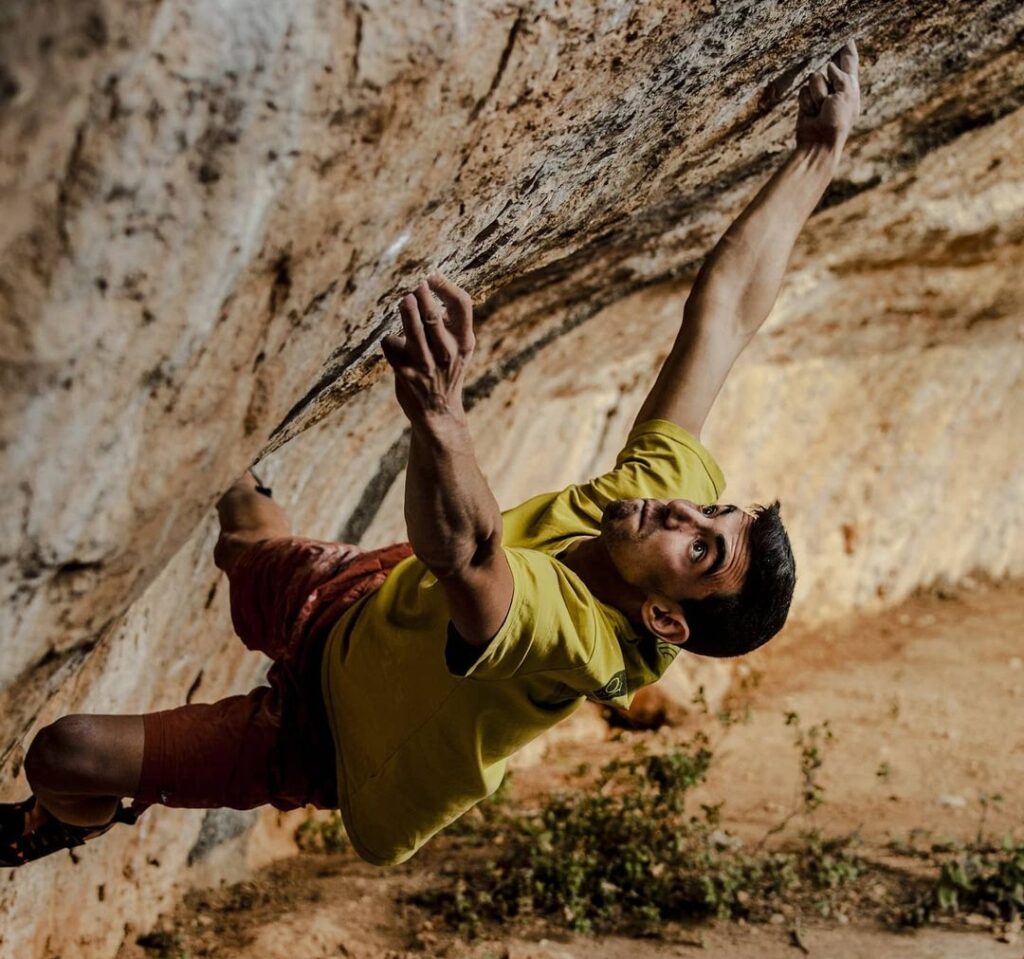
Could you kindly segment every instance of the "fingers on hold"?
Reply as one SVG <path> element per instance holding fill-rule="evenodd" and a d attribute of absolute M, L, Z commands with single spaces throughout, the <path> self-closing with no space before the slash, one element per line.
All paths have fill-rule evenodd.
<path fill-rule="evenodd" d="M 407 328 L 410 321 L 410 300 L 414 300 L 410 295 L 406 294 L 399 300 L 398 307 L 404 331 L 408 332 Z"/>
<path fill-rule="evenodd" d="M 425 327 L 426 335 L 432 349 L 438 349 L 446 358 L 451 359 L 457 351 L 455 340 L 445 325 L 445 319 L 440 307 L 426 282 L 422 282 L 416 289 L 416 297 Z"/>
<path fill-rule="evenodd" d="M 798 100 L 801 111 L 807 115 L 813 115 L 817 113 L 817 109 L 809 89 L 808 85 L 804 85 L 799 91 Z"/>
<path fill-rule="evenodd" d="M 450 312 L 455 308 L 462 311 L 472 311 L 472 301 L 468 293 L 453 283 L 441 273 L 431 275 L 428 279 L 428 284 L 441 298 Z"/>
<path fill-rule="evenodd" d="M 407 380 L 415 377 L 417 372 L 411 362 L 405 347 L 405 338 L 390 333 L 382 339 L 381 344 L 385 358 L 396 374 L 397 378 Z"/>
<path fill-rule="evenodd" d="M 843 91 L 847 89 L 851 79 L 837 66 L 835 62 L 830 61 L 826 69 L 829 81 L 832 83 L 836 90 Z"/>
<path fill-rule="evenodd" d="M 820 107 L 829 94 L 827 81 L 822 73 L 818 72 L 813 75 L 809 83 L 810 90 L 816 106 Z"/>
<path fill-rule="evenodd" d="M 855 42 L 852 38 L 835 54 L 833 58 L 844 72 L 855 77 L 859 64 L 859 56 Z"/>
<path fill-rule="evenodd" d="M 429 361 L 430 353 L 419 311 L 417 299 L 413 294 L 407 294 L 402 299 L 399 306 L 407 342 L 407 351 L 415 358 L 425 361 Z"/>
<path fill-rule="evenodd" d="M 463 291 L 444 274 L 438 271 L 429 275 L 426 282 L 434 289 L 440 293 L 443 290 L 449 293 L 454 294 Z"/>
<path fill-rule="evenodd" d="M 416 308 L 421 318 L 424 322 L 428 322 L 433 318 L 437 311 L 437 309 L 434 305 L 429 291 L 424 284 L 420 284 L 412 293 L 413 300 L 416 300 Z"/>
<path fill-rule="evenodd" d="M 436 273 L 428 277 L 428 284 L 440 297 L 446 308 L 452 329 L 460 349 L 466 350 L 472 347 L 474 340 L 472 329 L 472 300 L 468 293 L 453 283 L 442 274 Z"/>
<path fill-rule="evenodd" d="M 424 323 L 434 323 L 443 322 L 443 318 L 436 302 L 426 283 L 422 282 L 414 291 L 414 295 L 420 315 Z"/>
<path fill-rule="evenodd" d="M 405 338 L 394 334 L 388 334 L 382 339 L 381 344 L 382 350 L 387 361 L 392 367 L 395 367 L 408 361 L 405 348 L 406 343 Z"/>

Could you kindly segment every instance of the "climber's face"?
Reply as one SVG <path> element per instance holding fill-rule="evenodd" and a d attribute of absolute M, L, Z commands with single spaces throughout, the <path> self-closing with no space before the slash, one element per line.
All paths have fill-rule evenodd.
<path fill-rule="evenodd" d="M 700 505 L 684 499 L 662 500 L 633 499 L 615 501 L 606 508 L 602 518 L 602 539 L 616 569 L 626 582 L 646 593 L 677 601 L 702 599 L 714 594 L 730 594 L 740 591 L 749 565 L 748 532 L 754 516 L 739 507 L 728 505 Z"/>

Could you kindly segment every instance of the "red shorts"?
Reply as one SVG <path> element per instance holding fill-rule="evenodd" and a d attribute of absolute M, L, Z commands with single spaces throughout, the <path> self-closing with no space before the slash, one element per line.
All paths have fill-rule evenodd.
<path fill-rule="evenodd" d="M 247 647 L 264 653 L 273 660 L 265 686 L 209 704 L 192 704 L 144 715 L 144 756 L 135 805 L 158 803 L 172 807 L 249 809 L 267 803 L 285 811 L 309 804 L 326 809 L 338 808 L 335 751 L 321 691 L 321 663 L 325 642 L 339 617 L 358 600 L 379 587 L 395 564 L 412 554 L 407 543 L 364 553 L 355 546 L 297 538 L 277 538 L 253 545 L 237 562 L 229 578 L 231 613 L 235 631 Z"/>

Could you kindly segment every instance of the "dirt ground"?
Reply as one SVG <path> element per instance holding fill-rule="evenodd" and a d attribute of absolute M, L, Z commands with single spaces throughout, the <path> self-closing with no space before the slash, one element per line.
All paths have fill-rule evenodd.
<path fill-rule="evenodd" d="M 1024 727 L 1017 721 L 1024 692 L 1024 581 L 993 583 L 970 580 L 958 589 L 927 592 L 880 616 L 856 618 L 823 630 L 792 632 L 748 659 L 746 668 L 760 679 L 744 694 L 751 720 L 724 732 L 706 717 L 689 728 L 611 732 L 607 741 L 554 748 L 543 764 L 513 776 L 509 798 L 526 804 L 571 782 L 571 772 L 583 762 L 596 765 L 629 753 L 641 739 L 655 749 L 689 737 L 702 724 L 716 743 L 716 762 L 700 799 L 725 800 L 724 826 L 743 838 L 757 838 L 793 808 L 799 785 L 798 757 L 784 713 L 797 712 L 804 727 L 828 721 L 836 739 L 828 747 L 821 778 L 826 797 L 812 824 L 826 833 L 859 833 L 867 854 L 884 858 L 889 840 L 971 839 L 981 826 L 997 836 L 1018 830 L 1024 811 L 1024 795 L 1016 787 L 1024 773 Z M 701 956 L 711 959 L 771 959 L 809 954 L 830 959 L 982 959 L 1024 959 L 1024 937 L 1008 943 L 972 925 L 900 933 L 856 914 L 797 926 L 791 916 L 761 925 L 724 922 L 666 929 L 660 939 L 569 935 L 554 927 L 542 932 L 492 927 L 484 939 L 465 943 L 403 899 L 406 894 L 431 887 L 457 864 L 461 847 L 442 838 L 398 870 L 379 871 L 350 854 L 309 854 L 275 864 L 244 884 L 191 897 L 161 922 L 148 949 L 127 939 L 117 959 L 198 957 L 280 959 L 443 955 L 456 959 L 542 959 Z"/>

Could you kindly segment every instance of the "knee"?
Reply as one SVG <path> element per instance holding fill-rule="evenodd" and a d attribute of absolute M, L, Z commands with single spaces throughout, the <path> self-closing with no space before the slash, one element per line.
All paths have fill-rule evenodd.
<path fill-rule="evenodd" d="M 25 757 L 24 766 L 27 779 L 34 790 L 40 787 L 61 791 L 72 791 L 95 778 L 102 762 L 102 751 L 97 726 L 89 715 L 68 715 L 45 727 L 36 735 Z"/>
<path fill-rule="evenodd" d="M 226 573 L 230 574 L 237 559 L 241 552 L 247 544 L 236 534 L 223 532 L 219 535 L 213 554 L 216 567 Z"/>

